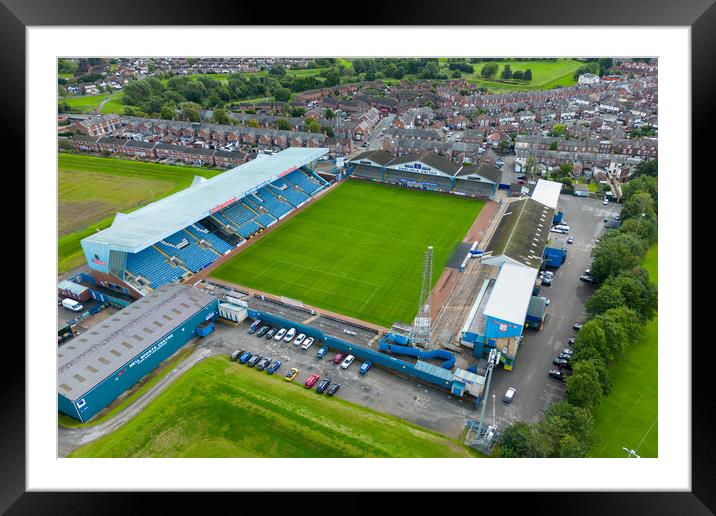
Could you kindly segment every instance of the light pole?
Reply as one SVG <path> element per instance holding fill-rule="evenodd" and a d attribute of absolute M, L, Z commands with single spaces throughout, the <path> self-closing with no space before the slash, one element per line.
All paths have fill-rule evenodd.
<path fill-rule="evenodd" d="M 640 225 L 642 219 L 645 218 L 645 212 L 643 212 L 641 213 L 641 217 L 638 221 L 637 227 L 636 230 L 637 236 L 638 234 L 638 233 Z"/>
<path fill-rule="evenodd" d="M 627 458 L 639 458 L 641 457 L 637 454 L 635 450 L 626 448 L 626 447 L 621 448 L 626 452 L 628 453 Z"/>

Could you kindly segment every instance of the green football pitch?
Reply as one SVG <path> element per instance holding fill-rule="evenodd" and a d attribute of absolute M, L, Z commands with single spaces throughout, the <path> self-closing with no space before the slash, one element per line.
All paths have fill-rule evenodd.
<path fill-rule="evenodd" d="M 658 316 L 646 323 L 641 339 L 626 351 L 624 357 L 610 369 L 613 385 L 610 393 L 594 411 L 595 428 L 598 435 L 598 443 L 589 455 L 596 457 L 625 457 L 622 446 L 635 450 L 641 457 L 658 458 Z M 654 245 L 647 254 L 643 266 L 649 271 L 651 281 L 658 282 L 658 246 Z"/>
<path fill-rule="evenodd" d="M 70 457 L 263 457 L 286 458 L 377 457 L 480 457 L 479 453 L 454 440 L 390 415 L 351 403 L 338 397 L 332 398 L 319 395 L 299 384 L 285 382 L 281 373 L 273 376 L 228 361 L 227 357 L 211 357 L 199 363 L 178 378 L 148 406 L 132 419 L 114 431 L 74 451 Z"/>
<path fill-rule="evenodd" d="M 468 231 L 485 203 L 477 200 L 380 184 L 349 180 L 211 273 L 216 278 L 273 294 L 300 300 L 308 304 L 388 327 L 396 321 L 411 322 L 417 312 L 421 286 L 423 256 L 428 246 L 433 246 L 433 284 L 437 281 L 451 255 Z"/>

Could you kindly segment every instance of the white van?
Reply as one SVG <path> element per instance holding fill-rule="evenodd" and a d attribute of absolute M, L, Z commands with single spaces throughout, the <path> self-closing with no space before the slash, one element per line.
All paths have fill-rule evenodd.
<path fill-rule="evenodd" d="M 554 226 L 553 225 L 553 229 L 557 229 L 569 232 L 571 227 L 565 224 L 558 224 Z"/>
<path fill-rule="evenodd" d="M 62 306 L 73 311 L 78 312 L 82 311 L 84 309 L 83 305 L 76 301 L 68 298 L 66 298 L 62 300 Z"/>

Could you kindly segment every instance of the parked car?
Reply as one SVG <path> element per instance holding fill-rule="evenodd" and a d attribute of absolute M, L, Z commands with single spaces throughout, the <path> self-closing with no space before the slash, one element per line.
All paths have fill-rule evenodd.
<path fill-rule="evenodd" d="M 327 389 L 331 382 L 329 379 L 325 379 L 321 381 L 320 382 L 316 388 L 316 392 L 320 394 L 321 393 L 322 393 Z"/>
<path fill-rule="evenodd" d="M 260 328 L 256 334 L 256 336 L 260 338 L 267 334 L 271 329 L 271 327 L 266 325 Z"/>
<path fill-rule="evenodd" d="M 268 358 L 263 358 L 256 364 L 256 369 L 261 371 L 263 370 L 270 364 L 271 360 Z"/>
<path fill-rule="evenodd" d="M 566 380 L 566 376 L 567 376 L 563 371 L 556 369 L 554 369 L 549 371 L 548 375 L 549 377 L 557 380 L 563 382 Z"/>
<path fill-rule="evenodd" d="M 271 365 L 266 368 L 266 372 L 269 374 L 273 374 L 280 368 L 282 364 L 280 361 L 276 360 Z"/>
<path fill-rule="evenodd" d="M 318 351 L 316 355 L 318 359 L 322 359 L 327 353 L 328 351 L 328 347 L 324 346 L 323 345 Z"/>
<path fill-rule="evenodd" d="M 229 355 L 230 361 L 234 362 L 238 360 L 242 353 L 243 352 L 239 350 L 235 350 Z"/>
<path fill-rule="evenodd" d="M 333 396 L 340 388 L 340 384 L 333 383 L 328 389 L 327 391 L 327 395 L 329 396 Z"/>
<path fill-rule="evenodd" d="M 314 342 L 314 338 L 312 337 L 308 337 L 303 343 L 301 347 L 304 351 L 305 350 L 309 349 Z"/>
<path fill-rule="evenodd" d="M 573 346 L 575 342 L 575 338 L 572 338 L 568 339 L 568 345 Z"/>
<path fill-rule="evenodd" d="M 372 362 L 368 361 L 365 361 L 361 366 L 359 370 L 360 375 L 365 375 L 372 366 Z"/>
<path fill-rule="evenodd" d="M 262 355 L 254 355 L 248 360 L 247 364 L 249 367 L 253 367 L 263 358 Z"/>
<path fill-rule="evenodd" d="M 593 284 L 595 281 L 593 277 L 589 275 L 583 275 L 578 278 L 582 281 L 587 282 L 585 283 Z"/>
<path fill-rule="evenodd" d="M 567 244 L 573 244 L 574 242 L 574 237 L 570 236 L 569 236 L 567 240 Z"/>
<path fill-rule="evenodd" d="M 252 334 L 256 332 L 259 327 L 260 323 L 261 325 L 261 320 L 258 319 L 254 321 L 249 328 L 248 333 L 248 334 Z"/>
<path fill-rule="evenodd" d="M 551 286 L 553 279 L 553 277 L 551 276 L 545 276 L 541 278 L 543 287 L 544 286 Z"/>
<path fill-rule="evenodd" d="M 569 362 L 572 356 L 571 354 L 567 354 L 560 352 L 557 357 L 559 359 Z"/>
<path fill-rule="evenodd" d="M 608 199 L 605 198 L 602 203 L 602 204 L 606 206 L 606 205 L 610 204 L 609 203 Z"/>
<path fill-rule="evenodd" d="M 508 388 L 503 398 L 503 402 L 507 404 L 512 403 L 513 400 L 516 393 L 516 389 L 512 387 Z"/>
<path fill-rule="evenodd" d="M 266 333 L 265 337 L 267 340 L 273 338 L 277 331 L 278 331 L 277 328 L 270 328 L 268 332 Z"/>
<path fill-rule="evenodd" d="M 572 356 L 574 352 L 572 349 L 568 348 L 564 348 L 560 353 L 560 355 L 565 355 L 570 357 Z"/>
<path fill-rule="evenodd" d="M 555 365 L 559 367 L 563 367 L 568 369 L 571 368 L 568 361 L 564 359 L 558 357 L 554 359 L 553 360 L 553 365 Z"/>
<path fill-rule="evenodd" d="M 289 382 L 293 381 L 298 374 L 299 370 L 295 368 L 291 368 L 285 376 L 284 379 Z"/>
<path fill-rule="evenodd" d="M 275 334 L 274 339 L 274 340 L 279 341 L 283 338 L 287 331 L 286 328 L 282 328 Z"/>
<path fill-rule="evenodd" d="M 252 357 L 253 356 L 251 352 L 244 352 L 239 359 L 239 363 L 244 364 L 246 364 Z"/>
<path fill-rule="evenodd" d="M 581 323 L 578 323 L 573 325 L 573 329 L 578 331 L 579 330 L 581 329 L 582 325 Z"/>
<path fill-rule="evenodd" d="M 340 366 L 344 370 L 348 368 L 353 362 L 355 358 L 353 355 L 348 355 L 343 361 Z"/>
<path fill-rule="evenodd" d="M 306 338 L 306 335 L 302 333 L 296 337 L 296 338 L 293 343 L 296 346 L 298 346 L 302 344 Z"/>
<path fill-rule="evenodd" d="M 285 343 L 286 342 L 291 342 L 291 340 L 295 337 L 296 333 L 296 329 L 294 328 L 290 328 L 286 333 L 283 339 Z"/>
<path fill-rule="evenodd" d="M 333 360 L 335 364 L 337 364 L 341 363 L 346 356 L 345 353 L 338 353 L 334 358 Z"/>
<path fill-rule="evenodd" d="M 311 388 L 319 380 L 320 376 L 321 375 L 315 374 L 310 375 L 308 378 L 304 383 L 305 388 Z"/>

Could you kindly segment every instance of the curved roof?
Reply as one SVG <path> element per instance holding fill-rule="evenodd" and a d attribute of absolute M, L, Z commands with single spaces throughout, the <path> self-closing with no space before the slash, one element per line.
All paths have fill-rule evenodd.
<path fill-rule="evenodd" d="M 83 239 L 82 243 L 90 243 L 108 246 L 112 250 L 136 253 L 162 239 L 194 223 L 290 172 L 319 158 L 328 152 L 328 148 L 311 148 L 291 147 L 271 156 L 261 155 L 256 159 L 241 165 L 208 180 L 194 184 L 188 188 L 144 207 L 116 220 L 111 227 Z"/>

